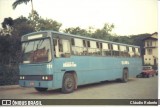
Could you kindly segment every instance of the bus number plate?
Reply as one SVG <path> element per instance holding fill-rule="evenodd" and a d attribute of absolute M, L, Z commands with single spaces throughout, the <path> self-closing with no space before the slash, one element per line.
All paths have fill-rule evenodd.
<path fill-rule="evenodd" d="M 30 82 L 30 86 L 34 86 L 34 82 Z"/>

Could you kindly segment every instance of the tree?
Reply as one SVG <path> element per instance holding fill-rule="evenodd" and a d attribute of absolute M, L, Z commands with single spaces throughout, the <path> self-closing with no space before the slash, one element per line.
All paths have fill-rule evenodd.
<path fill-rule="evenodd" d="M 34 15 L 33 10 L 34 12 L 33 5 L 33 1 L 31 0 L 16 0 L 12 5 L 13 9 L 14 9 L 19 5 L 25 3 L 26 4 L 31 1 L 32 11 L 32 18 Z"/>
<path fill-rule="evenodd" d="M 110 33 L 114 27 L 114 26 L 115 25 L 111 24 L 106 23 L 106 25 L 105 23 L 102 29 L 98 29 L 94 31 L 96 32 L 92 33 L 92 37 L 95 38 L 101 39 L 110 40 L 112 41 L 114 39 L 110 36 L 112 36 Z"/>
<path fill-rule="evenodd" d="M 14 64 L 18 64 L 20 60 L 21 50 L 21 36 L 28 33 L 36 31 L 34 29 L 29 23 L 28 19 L 22 16 L 16 19 L 12 20 L 12 18 L 4 18 L 4 22 L 1 24 L 5 26 L 5 25 L 8 27 L 2 29 L 2 31 L 4 33 L 0 33 L 0 64 L 1 64 L 5 65 L 3 64 L 9 65 L 13 63 L 14 61 Z M 11 27 L 10 26 L 12 27 L 12 30 L 9 35 L 8 32 L 5 30 Z"/>
<path fill-rule="evenodd" d="M 59 31 L 59 30 L 62 25 L 62 24 L 58 22 L 51 19 L 40 19 L 39 21 L 39 25 L 37 26 L 40 32 L 40 30 L 50 30 Z"/>
<path fill-rule="evenodd" d="M 32 16 L 32 14 L 30 14 L 28 18 L 31 26 L 36 30 L 34 31 L 48 30 L 50 30 L 59 31 L 59 30 L 62 25 L 62 24 L 54 20 L 50 19 L 44 19 L 40 16 L 39 15 L 36 11 L 33 11 L 34 15 L 33 19 Z"/>
<path fill-rule="evenodd" d="M 77 27 L 73 28 L 75 27 L 69 27 L 71 28 L 67 28 L 63 31 L 66 33 L 78 35 L 86 36 L 90 36 L 89 32 L 87 30 L 83 29 L 79 28 L 81 27 Z"/>
<path fill-rule="evenodd" d="M 29 33 L 34 32 L 35 31 L 34 27 L 31 26 L 29 20 L 25 17 L 22 16 L 14 20 L 14 24 L 13 27 L 14 29 L 12 33 L 13 36 L 16 36 L 20 38 L 21 36 L 26 34 Z"/>
<path fill-rule="evenodd" d="M 79 27 L 73 27 L 67 28 L 63 31 L 66 33 L 68 33 L 77 35 L 88 36 L 95 38 L 108 40 L 112 40 L 113 42 L 113 38 L 111 34 L 110 33 L 114 27 L 114 26 L 115 25 L 111 24 L 106 23 L 106 25 L 105 23 L 102 29 L 96 29 L 92 27 L 88 27 L 90 28 L 87 30 L 83 29 Z"/>
<path fill-rule="evenodd" d="M 3 30 L 2 28 L 1 33 L 2 34 L 4 34 L 4 36 L 9 35 L 7 34 L 11 35 L 11 31 L 12 33 L 14 23 L 12 18 L 10 17 L 6 18 L 3 19 L 5 20 L 1 23 L 2 25 Z"/>
<path fill-rule="evenodd" d="M 4 18 L 4 21 L 2 23 L 2 27 L 5 29 L 9 27 L 12 27 L 13 25 L 13 19 L 10 17 L 6 18 Z"/>

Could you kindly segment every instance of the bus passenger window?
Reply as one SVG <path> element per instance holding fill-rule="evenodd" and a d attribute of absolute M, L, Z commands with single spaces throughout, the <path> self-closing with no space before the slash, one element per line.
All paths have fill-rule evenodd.
<path fill-rule="evenodd" d="M 100 49 L 102 49 L 102 43 L 100 43 Z"/>
<path fill-rule="evenodd" d="M 53 39 L 53 43 L 54 47 L 53 45 L 54 51 L 54 56 L 56 57 L 60 57 L 59 54 L 59 48 L 58 43 L 58 39 Z"/>
<path fill-rule="evenodd" d="M 102 43 L 96 42 L 96 55 L 102 55 L 101 51 L 101 47 L 100 44 Z"/>
<path fill-rule="evenodd" d="M 96 44 L 97 48 L 100 48 L 99 43 L 97 41 Z"/>
<path fill-rule="evenodd" d="M 138 49 L 139 57 L 141 57 L 141 52 L 139 47 Z"/>
<path fill-rule="evenodd" d="M 75 55 L 81 56 L 82 55 L 87 55 L 87 51 L 86 44 L 85 40 L 79 39 L 80 38 L 75 38 L 71 41 L 73 42 L 74 40 L 74 46 L 72 43 L 72 54 Z"/>
<path fill-rule="evenodd" d="M 75 42 L 73 38 L 71 40 L 71 45 L 74 46 L 75 46 Z"/>
<path fill-rule="evenodd" d="M 87 46 L 90 47 L 90 41 L 87 41 Z"/>
<path fill-rule="evenodd" d="M 91 55 L 96 56 L 101 54 L 100 51 L 99 47 L 98 49 L 99 45 L 100 44 L 95 41 L 90 41 L 90 48 L 88 48 L 88 52 L 90 56 Z M 98 46 L 97 46 L 97 45 L 98 45 Z"/>
<path fill-rule="evenodd" d="M 86 47 L 87 47 L 86 42 L 87 41 L 83 40 L 83 46 Z"/>
<path fill-rule="evenodd" d="M 134 56 L 134 51 L 133 53 L 132 47 L 129 47 L 129 51 L 127 52 L 129 52 L 129 56 L 132 57 Z"/>
<path fill-rule="evenodd" d="M 63 39 L 59 41 L 59 52 L 61 57 L 69 57 L 70 55 L 70 45 L 69 40 L 63 40 Z"/>
<path fill-rule="evenodd" d="M 135 48 L 133 47 L 132 46 L 133 56 L 134 58 L 136 56 L 135 52 Z"/>
<path fill-rule="evenodd" d="M 109 44 L 107 43 L 102 43 L 102 56 L 111 56 L 111 50 L 109 50 Z"/>
<path fill-rule="evenodd" d="M 127 45 L 126 50 L 126 56 L 129 57 L 130 57 L 129 52 L 129 47 Z"/>
<path fill-rule="evenodd" d="M 139 48 L 135 48 L 135 55 L 136 57 L 140 57 L 140 55 Z"/>
<path fill-rule="evenodd" d="M 113 44 L 112 46 L 113 48 L 112 55 L 115 56 L 119 56 L 119 54 L 118 45 Z"/>
<path fill-rule="evenodd" d="M 83 40 L 83 48 L 84 46 L 83 51 L 83 55 L 87 55 L 88 54 L 87 47 L 87 41 L 85 40 Z"/>
<path fill-rule="evenodd" d="M 127 53 L 127 47 L 125 46 L 120 46 L 120 56 L 124 57 L 128 57 L 127 56 L 128 51 Z"/>

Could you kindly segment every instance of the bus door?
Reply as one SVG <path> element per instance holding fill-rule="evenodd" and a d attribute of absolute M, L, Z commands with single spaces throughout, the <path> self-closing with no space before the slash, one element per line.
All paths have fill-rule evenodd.
<path fill-rule="evenodd" d="M 55 79 L 54 82 L 55 80 L 54 85 L 56 87 L 62 87 L 62 85 L 61 85 L 63 80 L 63 76 L 66 71 L 70 69 L 71 68 L 67 65 L 65 64 L 69 62 L 70 62 L 70 55 L 71 53 L 70 48 L 71 50 L 70 45 L 70 41 L 66 39 L 57 39 L 59 38 L 53 40 L 54 42 L 54 61 L 53 59 L 54 63 L 54 68 L 55 66 L 54 70 L 55 74 L 54 73 L 55 78 L 54 76 Z"/>

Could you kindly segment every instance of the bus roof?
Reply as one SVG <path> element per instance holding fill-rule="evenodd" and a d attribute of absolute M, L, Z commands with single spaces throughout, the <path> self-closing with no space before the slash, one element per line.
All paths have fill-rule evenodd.
<path fill-rule="evenodd" d="M 48 32 L 58 34 L 64 35 L 68 36 L 73 37 L 84 39 L 93 40 L 94 41 L 105 42 L 115 44 L 129 46 L 134 47 L 138 47 L 138 48 L 141 46 L 132 45 L 121 43 L 110 41 L 99 39 L 92 38 L 78 35 L 74 35 L 72 34 L 59 32 L 51 30 L 47 30 L 43 31 L 33 32 L 22 36 L 25 36 L 31 35 L 37 33 L 43 33 Z M 23 38 L 24 37 L 22 37 L 22 38 Z"/>

